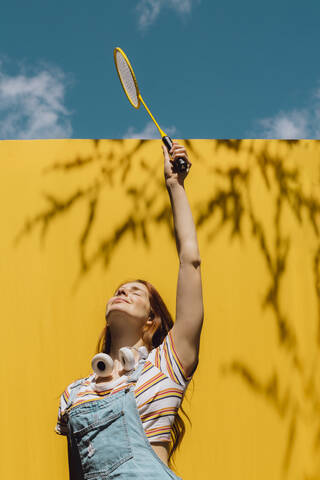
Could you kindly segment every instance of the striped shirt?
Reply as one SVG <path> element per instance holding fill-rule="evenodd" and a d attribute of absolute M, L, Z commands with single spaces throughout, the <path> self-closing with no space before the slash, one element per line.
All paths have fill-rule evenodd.
<path fill-rule="evenodd" d="M 145 433 L 150 442 L 171 441 L 171 432 L 175 417 L 192 376 L 187 377 L 183 367 L 177 355 L 170 330 L 161 345 L 151 350 L 146 360 L 141 374 L 134 388 L 134 392 L 138 409 Z M 71 409 L 74 406 L 111 395 L 127 387 L 127 381 L 113 388 L 98 392 L 94 390 L 92 382 L 95 377 L 94 373 L 84 378 Z M 63 413 L 70 395 L 70 389 L 74 382 L 69 385 L 60 397 L 58 420 L 54 431 L 61 435 L 67 435 L 69 430 L 64 420 Z"/>

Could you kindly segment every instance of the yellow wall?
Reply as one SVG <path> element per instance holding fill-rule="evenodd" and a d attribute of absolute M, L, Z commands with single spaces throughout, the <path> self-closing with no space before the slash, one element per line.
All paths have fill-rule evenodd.
<path fill-rule="evenodd" d="M 178 473 L 186 480 L 200 479 L 239 480 L 320 480 L 320 381 L 319 377 L 320 327 L 320 254 L 319 250 L 320 208 L 320 142 L 311 140 L 289 141 L 267 140 L 177 140 L 185 145 L 193 164 L 185 186 L 197 228 L 202 267 L 205 320 L 201 344 L 200 363 L 188 392 L 185 405 L 192 422 L 176 460 Z M 98 337 L 104 325 L 105 304 L 119 282 L 141 277 L 149 280 L 160 292 L 174 317 L 178 259 L 173 235 L 170 203 L 163 176 L 163 158 L 160 140 L 143 141 L 133 140 L 74 140 L 0 141 L 1 175 L 0 203 L 1 207 L 0 263 L 1 313 L 1 450 L 0 477 L 4 479 L 51 480 L 68 478 L 66 438 L 54 433 L 60 394 L 71 381 L 89 374 Z"/>

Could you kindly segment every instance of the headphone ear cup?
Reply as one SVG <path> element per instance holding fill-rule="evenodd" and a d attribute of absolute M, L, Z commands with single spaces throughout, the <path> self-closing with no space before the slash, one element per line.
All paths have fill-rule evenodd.
<path fill-rule="evenodd" d="M 145 359 L 148 357 L 148 351 L 146 347 L 144 346 L 142 346 L 138 348 L 140 358 Z"/>
<path fill-rule="evenodd" d="M 133 353 L 131 349 L 127 347 L 121 347 L 119 351 L 119 355 L 122 366 L 125 371 L 129 371 L 133 369 L 135 365 L 135 358 Z"/>
<path fill-rule="evenodd" d="M 99 378 L 100 377 L 105 377 L 110 376 L 113 370 L 113 361 L 111 357 L 107 354 L 103 353 L 97 353 L 93 358 L 91 364 L 93 370 Z"/>

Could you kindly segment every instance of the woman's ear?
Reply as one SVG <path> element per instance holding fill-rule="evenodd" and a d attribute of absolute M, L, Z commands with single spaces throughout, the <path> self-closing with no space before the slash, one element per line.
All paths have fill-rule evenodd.
<path fill-rule="evenodd" d="M 146 324 L 149 325 L 153 324 L 154 319 L 155 315 L 153 311 L 151 310 L 148 317 Z"/>

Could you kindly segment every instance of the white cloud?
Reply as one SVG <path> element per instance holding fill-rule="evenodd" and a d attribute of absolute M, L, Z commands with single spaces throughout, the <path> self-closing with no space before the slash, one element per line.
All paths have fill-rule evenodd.
<path fill-rule="evenodd" d="M 143 130 L 136 132 L 134 127 L 130 126 L 127 131 L 123 138 L 127 139 L 127 138 L 150 139 L 158 139 L 160 138 L 160 134 L 154 123 L 150 121 L 151 122 L 147 123 Z M 167 135 L 171 136 L 175 134 L 177 130 L 175 126 L 170 126 L 172 127 L 165 128 L 163 129 Z"/>
<path fill-rule="evenodd" d="M 36 73 L 28 76 L 23 72 L 16 75 L 9 75 L 4 72 L 2 62 L 0 62 L 0 139 L 32 139 L 55 138 L 69 138 L 72 133 L 71 121 L 68 117 L 70 113 L 64 105 L 64 101 L 66 85 L 69 81 L 64 73 L 60 69 L 46 66 Z"/>
<path fill-rule="evenodd" d="M 257 123 L 257 127 L 254 132 L 248 132 L 247 138 L 264 138 L 287 139 L 300 139 L 304 138 L 311 139 L 320 139 L 320 89 L 313 91 L 309 106 L 302 109 L 294 109 L 287 111 L 280 111 L 272 117 L 258 119 Z"/>
<path fill-rule="evenodd" d="M 200 0 L 140 0 L 136 6 L 136 10 L 139 16 L 138 20 L 138 24 L 140 29 L 144 29 L 148 27 L 153 23 L 154 23 L 160 13 L 161 9 L 166 8 L 172 9 L 182 16 L 184 16 L 190 13 L 193 5 L 198 4 L 202 1 Z"/>
<path fill-rule="evenodd" d="M 300 111 L 294 110 L 290 112 L 280 112 L 275 116 L 270 118 L 266 118 L 259 120 L 260 125 L 264 130 L 264 134 L 265 138 L 283 138 L 288 139 L 307 138 L 309 129 L 308 120 L 308 111 Z"/>

